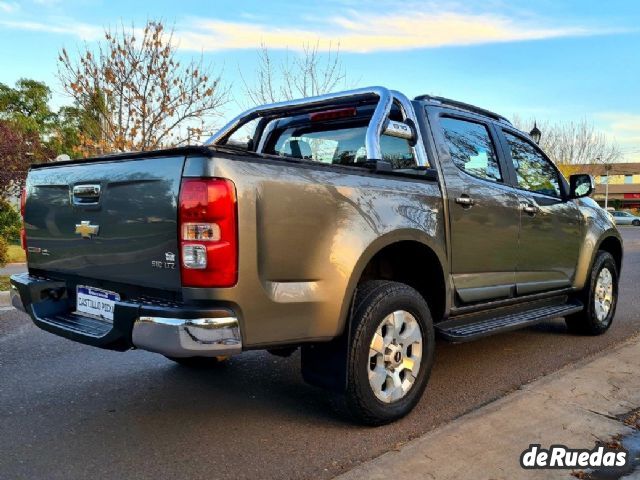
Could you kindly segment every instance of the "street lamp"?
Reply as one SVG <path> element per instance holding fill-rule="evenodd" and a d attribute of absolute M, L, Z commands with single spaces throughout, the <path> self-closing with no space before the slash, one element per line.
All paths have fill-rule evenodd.
<path fill-rule="evenodd" d="M 608 207 L 609 179 L 610 181 L 609 174 L 609 173 L 612 167 L 610 164 L 605 165 L 606 180 L 605 189 L 605 203 L 604 208 L 606 211 Z M 598 158 L 595 160 L 599 160 L 599 156 Z"/>
<path fill-rule="evenodd" d="M 541 138 L 541 131 L 537 128 L 537 124 L 534 120 L 534 126 L 532 130 L 529 133 L 530 136 L 536 144 L 539 144 L 539 142 Z"/>

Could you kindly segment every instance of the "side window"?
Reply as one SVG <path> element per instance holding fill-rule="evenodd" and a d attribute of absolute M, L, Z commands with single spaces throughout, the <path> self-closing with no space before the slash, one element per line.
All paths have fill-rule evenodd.
<path fill-rule="evenodd" d="M 552 164 L 529 142 L 509 133 L 504 132 L 509 146 L 513 163 L 517 176 L 517 182 L 519 187 L 526 190 L 551 196 L 557 197 L 561 197 L 561 192 L 558 174 Z"/>
<path fill-rule="evenodd" d="M 446 117 L 442 117 L 440 121 L 452 160 L 462 170 L 474 176 L 488 180 L 502 182 L 502 177 L 496 151 L 486 126 L 478 123 Z"/>

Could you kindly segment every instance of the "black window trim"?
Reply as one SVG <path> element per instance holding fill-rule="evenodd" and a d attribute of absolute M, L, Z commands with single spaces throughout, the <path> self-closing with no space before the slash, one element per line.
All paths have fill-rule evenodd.
<path fill-rule="evenodd" d="M 526 192 L 529 194 L 544 196 L 543 197 L 560 201 L 567 201 L 568 189 L 566 180 L 554 162 L 546 155 L 542 149 L 524 134 L 513 128 L 509 128 L 501 125 L 494 125 L 499 132 L 507 166 L 511 172 L 510 177 L 511 186 L 516 190 L 522 192 Z M 507 133 L 514 136 L 532 146 L 552 167 L 556 173 L 560 190 L 560 196 L 550 195 L 545 193 L 528 190 L 519 186 L 517 180 L 517 173 L 513 164 L 513 160 L 508 140 L 506 136 Z"/>
<path fill-rule="evenodd" d="M 447 148 L 448 153 L 451 161 L 460 172 L 474 179 L 486 182 L 492 185 L 496 185 L 509 188 L 511 186 L 510 181 L 510 177 L 505 160 L 502 154 L 500 142 L 492 122 L 482 117 L 471 114 L 469 115 L 465 113 L 444 109 L 437 113 L 438 129 L 443 138 L 444 144 Z M 444 128 L 440 122 L 440 118 L 450 118 L 461 121 L 478 124 L 485 127 L 493 145 L 499 169 L 502 179 L 498 181 L 477 176 L 463 169 L 456 164 L 451 157 L 450 151 L 444 137 Z"/>

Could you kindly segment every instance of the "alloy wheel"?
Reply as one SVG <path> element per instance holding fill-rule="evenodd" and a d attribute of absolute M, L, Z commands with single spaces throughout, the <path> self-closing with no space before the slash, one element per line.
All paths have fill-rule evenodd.
<path fill-rule="evenodd" d="M 395 402 L 403 398 L 413 386 L 419 372 L 423 353 L 423 337 L 419 323 L 411 313 L 402 310 L 398 310 L 388 315 L 382 320 L 372 338 L 369 353 L 369 365 L 368 376 L 370 385 L 376 397 L 385 404 Z"/>
<path fill-rule="evenodd" d="M 613 277 L 610 271 L 607 267 L 603 267 L 600 271 L 596 280 L 594 295 L 594 308 L 596 316 L 599 322 L 604 322 L 607 318 L 612 307 L 613 299 Z"/>

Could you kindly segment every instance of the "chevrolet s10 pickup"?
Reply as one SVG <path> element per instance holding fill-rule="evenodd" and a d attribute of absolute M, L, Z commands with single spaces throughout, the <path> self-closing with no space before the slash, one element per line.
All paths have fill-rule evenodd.
<path fill-rule="evenodd" d="M 203 145 L 36 165 L 30 169 L 22 201 L 23 243 L 28 259 L 28 273 L 12 276 L 12 299 L 42 329 L 78 342 L 114 350 L 143 349 L 161 354 L 183 365 L 203 365 L 246 350 L 263 349 L 285 356 L 299 348 L 304 380 L 332 391 L 356 421 L 372 425 L 390 422 L 408 413 L 417 404 L 429 380 L 437 335 L 451 342 L 462 342 L 563 316 L 570 331 L 590 335 L 602 334 L 610 327 L 615 313 L 623 251 L 621 236 L 607 214 L 589 197 L 594 185 L 589 175 L 573 175 L 567 180 L 533 141 L 502 116 L 462 102 L 425 95 L 410 100 L 398 91 L 372 87 L 252 108 L 232 120 Z"/>

